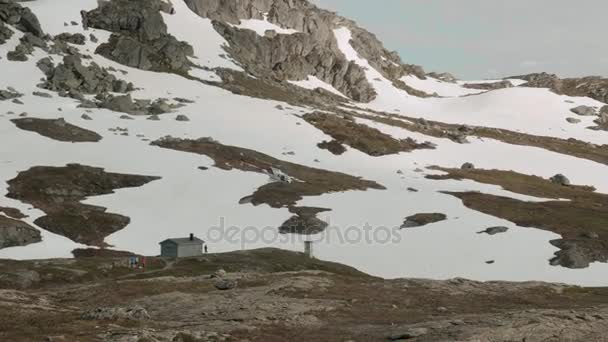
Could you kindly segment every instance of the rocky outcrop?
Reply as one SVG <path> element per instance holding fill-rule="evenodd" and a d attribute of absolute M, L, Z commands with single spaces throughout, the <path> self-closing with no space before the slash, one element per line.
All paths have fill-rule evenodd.
<path fill-rule="evenodd" d="M 72 97 L 78 98 L 80 93 L 89 94 L 96 94 L 106 92 L 126 93 L 134 89 L 133 84 L 117 78 L 106 70 L 92 61 L 87 67 L 83 65 L 79 56 L 73 55 L 68 55 L 63 58 L 63 62 L 55 67 L 51 61 L 47 58 L 38 62 L 39 68 L 47 75 L 47 80 L 41 86 L 42 88 L 54 91 L 62 91 L 73 95 Z"/>
<path fill-rule="evenodd" d="M 24 95 L 23 94 L 18 92 L 18 91 L 11 87 L 9 87 L 5 90 L 0 90 L 0 101 L 15 99 L 20 97 Z"/>
<path fill-rule="evenodd" d="M 25 33 L 30 33 L 38 37 L 42 38 L 44 34 L 39 21 L 29 8 L 24 7 L 12 0 L 0 0 L 0 22 L 10 25 Z"/>
<path fill-rule="evenodd" d="M 114 32 L 108 42 L 98 46 L 96 53 L 121 64 L 145 70 L 183 74 L 187 73 L 190 68 L 188 57 L 193 55 L 192 47 L 186 43 L 178 41 L 175 37 L 167 33 L 167 28 L 160 13 L 162 1 L 158 0 L 116 0 L 109 2 L 102 2 L 98 8 L 85 13 L 84 17 L 88 26 Z"/>
<path fill-rule="evenodd" d="M 592 107 L 583 105 L 570 109 L 571 112 L 580 116 L 593 116 L 597 115 L 597 114 L 596 110 Z"/>
<path fill-rule="evenodd" d="M 500 89 L 509 88 L 513 87 L 513 85 L 510 81 L 506 80 L 501 80 L 503 81 L 484 83 L 467 83 L 463 85 L 464 88 L 482 90 L 487 90 L 487 91 Z"/>
<path fill-rule="evenodd" d="M 443 221 L 447 219 L 447 215 L 440 213 L 420 213 L 406 217 L 404 222 L 400 228 L 412 228 L 419 227 L 438 222 Z"/>
<path fill-rule="evenodd" d="M 449 73 L 445 72 L 443 73 L 431 72 L 427 74 L 427 76 L 446 82 L 451 83 L 455 83 L 457 80 L 457 78 L 453 75 Z"/>
<path fill-rule="evenodd" d="M 41 236 L 40 231 L 24 222 L 1 215 L 0 216 L 0 249 L 16 246 L 23 246 L 41 241 Z"/>
<path fill-rule="evenodd" d="M 40 217 L 34 221 L 36 225 L 49 231 L 66 237 L 76 242 L 92 245 L 103 246 L 103 241 L 105 237 L 125 227 L 131 221 L 128 217 L 112 213 L 108 213 L 105 208 L 81 203 L 85 198 L 93 196 L 112 193 L 114 189 L 129 187 L 138 187 L 160 178 L 157 177 L 110 173 L 106 172 L 102 169 L 76 164 L 69 164 L 63 167 L 33 167 L 28 170 L 20 172 L 17 177 L 7 182 L 9 186 L 7 197 L 22 201 L 44 211 L 46 215 Z"/>
<path fill-rule="evenodd" d="M 350 43 L 360 56 L 365 59 L 386 78 L 394 82 L 396 86 L 401 88 L 416 96 L 429 96 L 417 91 L 398 81 L 402 76 L 412 74 L 422 79 L 426 78 L 424 70 L 420 66 L 403 64 L 397 53 L 386 50 L 376 36 L 357 26 L 354 22 L 339 16 L 332 12 L 320 9 L 305 0 L 292 1 L 274 0 L 185 0 L 189 7 L 200 16 L 214 20 L 215 29 L 231 44 L 226 50 L 248 71 L 257 77 L 270 77 L 279 80 L 303 80 L 310 74 L 332 85 L 348 97 L 357 101 L 368 102 L 375 98 L 375 92 L 359 66 L 348 61 L 338 48 L 333 30 L 340 27 L 347 27 L 352 34 Z M 299 33 L 288 35 L 274 33 L 263 37 L 252 31 L 239 29 L 232 26 L 240 23 L 240 19 L 265 19 L 281 27 L 295 30 Z"/>
<path fill-rule="evenodd" d="M 368 81 L 362 68 L 355 63 L 349 61 L 340 53 L 335 40 L 331 35 L 324 40 L 312 34 L 278 35 L 274 37 L 260 36 L 255 32 L 250 30 L 239 29 L 224 23 L 215 21 L 214 28 L 228 41 L 229 45 L 226 49 L 244 68 L 248 72 L 257 77 L 269 77 L 278 81 L 293 80 L 303 80 L 310 74 L 330 84 L 344 95 L 357 101 L 369 102 L 377 95 Z"/>
<path fill-rule="evenodd" d="M 288 210 L 296 215 L 290 218 L 279 227 L 279 232 L 282 234 L 291 234 L 312 235 L 320 233 L 324 231 L 328 227 L 328 223 L 317 218 L 317 214 L 323 212 L 328 211 L 331 209 L 308 207 L 292 207 Z"/>
<path fill-rule="evenodd" d="M 28 131 L 32 131 L 54 140 L 66 142 L 99 142 L 102 138 L 100 135 L 92 131 L 84 129 L 66 122 L 63 118 L 55 119 L 24 118 L 10 120 L 19 128 Z"/>
<path fill-rule="evenodd" d="M 596 235 L 588 235 L 586 236 L 582 236 L 581 239 L 560 239 L 549 241 L 552 245 L 560 249 L 559 251 L 555 252 L 555 257 L 550 260 L 551 265 L 565 267 L 573 269 L 581 269 L 589 267 L 590 264 L 594 262 L 608 262 L 608 257 L 603 251 L 606 249 L 603 241 L 598 239 Z"/>
<path fill-rule="evenodd" d="M 521 86 L 527 87 L 548 88 L 558 94 L 572 96 L 584 96 L 592 98 L 608 104 L 608 79 L 597 76 L 592 76 L 580 78 L 572 78 L 560 79 L 557 75 L 544 73 L 536 73 L 527 75 L 510 77 L 508 78 L 521 79 L 528 81 Z"/>

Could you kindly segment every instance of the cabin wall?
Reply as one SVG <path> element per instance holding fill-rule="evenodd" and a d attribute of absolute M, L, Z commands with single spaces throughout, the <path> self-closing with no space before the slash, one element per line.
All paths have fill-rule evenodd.
<path fill-rule="evenodd" d="M 177 245 L 176 245 L 172 243 L 166 243 L 161 245 L 161 257 L 177 258 L 178 256 L 178 250 Z"/>
<path fill-rule="evenodd" d="M 178 257 L 186 257 L 201 256 L 202 254 L 202 244 L 194 245 L 183 245 L 179 247 L 178 252 Z"/>

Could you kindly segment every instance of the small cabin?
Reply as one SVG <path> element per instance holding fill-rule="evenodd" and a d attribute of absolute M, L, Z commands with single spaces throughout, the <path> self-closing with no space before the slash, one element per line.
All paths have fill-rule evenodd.
<path fill-rule="evenodd" d="M 165 240 L 159 243 L 161 247 L 161 257 L 174 258 L 194 257 L 203 255 L 203 246 L 205 242 L 203 240 L 196 238 L 192 233 L 189 238 L 174 238 Z"/>

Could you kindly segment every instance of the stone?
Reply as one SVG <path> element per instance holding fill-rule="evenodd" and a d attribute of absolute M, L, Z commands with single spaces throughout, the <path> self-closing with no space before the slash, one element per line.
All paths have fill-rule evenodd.
<path fill-rule="evenodd" d="M 91 34 L 89 36 L 89 40 L 94 43 L 97 43 L 98 42 L 98 38 L 95 35 Z"/>
<path fill-rule="evenodd" d="M 185 115 L 180 115 L 182 114 L 178 115 L 177 115 L 175 119 L 177 121 L 182 121 L 182 122 L 186 121 L 190 121 L 190 119 Z"/>
<path fill-rule="evenodd" d="M 7 216 L 0 215 L 0 250 L 4 248 L 18 246 L 25 246 L 32 243 L 41 242 L 41 234 L 39 230 L 22 221 L 6 217 Z"/>
<path fill-rule="evenodd" d="M 501 226 L 497 226 L 495 227 L 490 227 L 482 231 L 478 232 L 478 234 L 482 234 L 484 233 L 490 235 L 494 235 L 507 232 L 509 229 L 509 228 Z"/>
<path fill-rule="evenodd" d="M 401 340 L 412 339 L 425 335 L 429 332 L 427 328 L 419 327 L 417 328 L 410 328 L 402 332 L 397 333 L 393 334 L 388 337 L 388 340 L 395 341 Z"/>
<path fill-rule="evenodd" d="M 212 274 L 212 278 L 222 278 L 226 277 L 227 273 L 224 269 L 218 269 L 217 271 Z"/>
<path fill-rule="evenodd" d="M 44 92 L 34 91 L 32 94 L 35 96 L 46 98 L 52 98 L 52 95 L 48 93 Z"/>
<path fill-rule="evenodd" d="M 570 111 L 575 114 L 582 116 L 592 116 L 597 115 L 597 113 L 595 109 L 593 107 L 581 105 L 581 106 L 576 107 L 571 109 Z"/>
<path fill-rule="evenodd" d="M 468 163 L 464 163 L 461 167 L 462 170 L 470 170 L 475 169 L 475 168 L 474 164 L 467 162 Z"/>
<path fill-rule="evenodd" d="M 148 117 L 147 120 L 155 121 L 159 121 L 160 119 L 161 118 L 157 115 L 152 115 Z"/>
<path fill-rule="evenodd" d="M 86 320 L 117 320 L 124 319 L 138 321 L 149 320 L 151 317 L 147 310 L 145 308 L 135 305 L 137 306 L 123 307 L 117 307 L 107 308 L 101 307 L 89 310 L 85 312 L 81 315 L 81 319 Z"/>
<path fill-rule="evenodd" d="M 131 116 L 127 115 L 122 115 L 121 114 L 120 119 L 127 120 L 134 120 Z"/>
<path fill-rule="evenodd" d="M 193 56 L 193 49 L 189 44 L 179 41 L 167 32 L 167 27 L 160 13 L 162 2 L 158 0 L 115 0 L 104 4 L 93 10 L 83 14 L 89 27 L 100 29 L 113 32 L 108 42 L 98 45 L 96 53 L 121 64 L 141 69 L 182 74 L 187 73 L 191 64 L 188 57 Z"/>
<path fill-rule="evenodd" d="M 213 283 L 214 287 L 219 290 L 223 291 L 235 289 L 237 285 L 237 281 L 235 280 L 228 279 L 222 278 L 217 278 Z"/>
<path fill-rule="evenodd" d="M 417 213 L 419 214 L 412 215 L 407 217 L 401 227 L 402 228 L 412 228 L 424 226 L 433 223 L 448 219 L 446 215 L 441 213 Z"/>
<path fill-rule="evenodd" d="M 565 176 L 561 174 L 556 174 L 556 175 L 550 178 L 550 180 L 552 183 L 564 186 L 568 186 L 572 184 L 571 183 L 569 179 Z"/>
<path fill-rule="evenodd" d="M 126 113 L 130 113 L 134 112 L 136 108 L 130 95 L 124 95 L 120 96 L 110 96 L 101 102 L 101 107 L 114 111 Z"/>
<path fill-rule="evenodd" d="M 581 120 L 576 118 L 570 117 L 566 118 L 566 120 L 567 122 L 572 124 L 576 124 L 581 122 Z"/>
<path fill-rule="evenodd" d="M 84 120 L 93 120 L 92 117 L 91 117 L 87 114 L 86 113 L 84 114 L 80 117 Z"/>
<path fill-rule="evenodd" d="M 86 41 L 86 37 L 82 34 L 78 33 L 73 34 L 65 32 L 55 36 L 54 39 L 64 41 L 64 42 L 79 45 L 84 45 Z"/>

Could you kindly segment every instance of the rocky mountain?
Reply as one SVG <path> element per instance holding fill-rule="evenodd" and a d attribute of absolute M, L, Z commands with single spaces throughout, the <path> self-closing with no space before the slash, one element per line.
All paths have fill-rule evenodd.
<path fill-rule="evenodd" d="M 0 310 L 23 321 L 60 322 L 29 331 L 21 325 L 0 326 L 0 340 L 74 340 L 77 331 L 93 331 L 81 340 L 132 341 L 242 340 L 247 330 L 257 339 L 283 340 L 296 329 L 322 340 L 313 330 L 331 329 L 326 341 L 342 336 L 354 339 L 504 341 L 541 338 L 558 340 L 601 340 L 605 311 L 603 287 L 608 285 L 608 183 L 605 174 L 608 163 L 608 86 L 604 78 L 563 79 L 545 73 L 490 80 L 457 80 L 451 73 L 430 73 L 385 48 L 379 39 L 356 23 L 304 0 L 40 0 L 26 1 L 0 0 L 0 135 L 4 139 L 0 152 L 0 260 Z M 203 240 L 211 254 L 177 261 L 157 257 L 161 241 L 191 234 Z M 186 329 L 193 320 L 170 303 L 204 302 L 206 318 Z M 78 299 L 88 288 L 116 287 L 111 296 Z M 132 256 L 149 256 L 151 264 L 140 273 L 127 263 Z M 303 257 L 304 241 L 312 242 L 315 260 Z M 375 303 L 379 309 L 367 318 L 363 313 Z M 203 316 L 200 310 L 187 305 L 189 315 Z M 142 293 L 129 296 L 131 284 Z M 61 289 L 55 297 L 48 294 L 49 288 Z M 452 279 L 421 281 L 403 278 Z M 423 309 L 413 314 L 412 305 Z M 572 328 L 549 329 L 547 325 Z M 211 274 L 225 268 L 221 276 Z"/>

